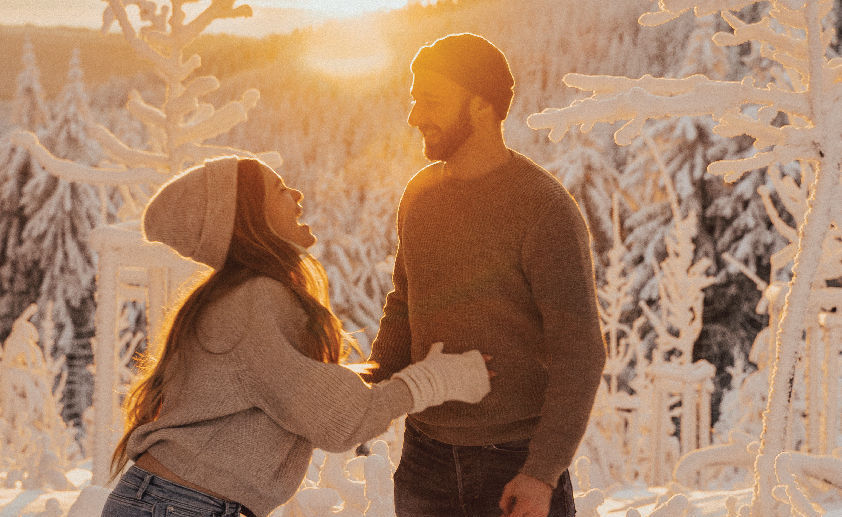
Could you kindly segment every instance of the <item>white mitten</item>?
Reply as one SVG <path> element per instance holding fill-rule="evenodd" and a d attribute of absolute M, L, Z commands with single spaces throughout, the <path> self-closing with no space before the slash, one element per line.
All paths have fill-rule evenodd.
<path fill-rule="evenodd" d="M 442 353 L 444 343 L 438 342 L 433 344 L 429 353 L 423 360 L 413 364 L 394 374 L 392 378 L 399 378 L 407 384 L 413 398 L 413 406 L 412 413 L 417 413 L 427 408 L 451 400 L 476 403 L 483 399 L 490 391 L 490 383 L 484 359 L 477 349 L 458 354 L 448 354 Z"/>

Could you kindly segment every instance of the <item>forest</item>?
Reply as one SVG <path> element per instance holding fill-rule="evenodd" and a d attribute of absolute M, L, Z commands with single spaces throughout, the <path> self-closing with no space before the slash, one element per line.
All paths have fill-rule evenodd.
<path fill-rule="evenodd" d="M 700 74 L 714 81 L 739 81 L 748 75 L 782 82 L 780 67 L 759 42 L 750 39 L 728 46 L 715 44 L 715 33 L 734 29 L 726 18 L 684 13 L 665 25 L 643 26 L 637 20 L 657 4 L 646 0 L 613 3 L 606 10 L 599 3 L 550 0 L 465 0 L 416 5 L 259 38 L 204 33 L 184 47 L 184 54 L 202 56 L 194 75 L 213 75 L 220 83 L 201 100 L 212 106 L 241 101 L 242 91 L 256 88 L 260 96 L 244 121 L 207 140 L 207 145 L 281 154 L 280 174 L 304 194 L 305 218 L 319 238 L 314 253 L 328 269 L 333 307 L 367 352 L 388 291 L 395 244 L 395 213 L 405 182 L 424 165 L 419 134 L 405 123 L 409 107 L 410 61 L 419 46 L 449 32 L 479 32 L 506 52 L 516 81 L 514 104 L 504 126 L 507 144 L 554 173 L 578 202 L 589 226 L 605 319 L 636 345 L 635 360 L 620 361 L 607 375 L 613 392 L 642 393 L 641 366 L 660 360 L 707 361 L 713 368 L 709 419 L 715 441 L 725 442 L 727 431 L 741 418 L 735 400 L 739 385 L 770 361 L 755 345 L 768 334 L 775 301 L 769 290 L 792 280 L 792 256 L 783 253 L 793 236 L 780 228 L 793 228 L 803 213 L 794 208 L 790 187 L 807 191 L 804 173 L 796 158 L 778 168 L 755 167 L 727 182 L 707 172 L 711 162 L 748 160 L 757 155 L 756 140 L 742 132 L 724 133 L 711 115 L 691 114 L 646 121 L 628 145 L 616 144 L 623 120 L 585 121 L 551 142 L 554 125 L 533 114 L 586 99 L 587 86 L 573 87 L 571 76 L 682 79 Z M 8 72 L 0 78 L 0 343 L 9 337 L 15 321 L 35 302 L 39 311 L 31 320 L 56 337 L 52 350 L 44 349 L 60 388 L 62 415 L 84 455 L 93 393 L 92 375 L 97 256 L 87 239 L 94 228 L 123 221 L 129 208 L 126 200 L 143 201 L 150 189 L 136 188 L 128 198 L 121 188 L 86 185 L 54 177 L 13 135 L 19 128 L 33 133 L 54 156 L 89 166 L 113 165 L 115 157 L 92 136 L 91 121 L 134 149 L 158 152 L 160 139 L 131 107 L 160 104 L 170 93 L 153 64 L 143 61 L 120 33 L 80 29 L 0 26 L 2 58 Z M 699 276 L 699 328 L 685 350 L 662 348 L 663 333 L 681 334 L 682 326 L 668 322 L 670 307 L 663 280 L 671 257 L 679 255 Z M 142 336 L 146 323 L 143 305 L 123 306 L 122 333 Z M 750 25 L 770 15 L 765 3 L 745 2 L 734 16 Z M 827 24 L 829 57 L 839 55 L 838 0 Z M 757 115 L 777 129 L 791 123 L 784 111 Z M 825 278 L 828 289 L 841 286 L 839 276 Z"/>

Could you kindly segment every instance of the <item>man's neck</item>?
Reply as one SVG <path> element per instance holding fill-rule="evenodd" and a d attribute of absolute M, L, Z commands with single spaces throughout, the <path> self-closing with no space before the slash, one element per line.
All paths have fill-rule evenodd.
<path fill-rule="evenodd" d="M 444 161 L 444 169 L 447 175 L 461 179 L 471 179 L 480 177 L 508 162 L 511 157 L 511 153 L 500 134 L 499 138 L 493 138 L 479 139 L 469 138 L 451 157 Z"/>

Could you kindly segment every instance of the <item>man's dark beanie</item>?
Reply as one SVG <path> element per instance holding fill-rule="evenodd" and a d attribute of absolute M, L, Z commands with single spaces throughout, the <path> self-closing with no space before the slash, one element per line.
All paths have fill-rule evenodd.
<path fill-rule="evenodd" d="M 448 35 L 420 48 L 413 60 L 411 66 L 413 74 L 423 71 L 430 71 L 438 73 L 459 84 L 469 91 L 482 97 L 490 102 L 501 119 L 506 119 L 513 95 L 514 80 L 505 56 L 498 48 L 483 37 L 470 33 L 462 33 Z"/>

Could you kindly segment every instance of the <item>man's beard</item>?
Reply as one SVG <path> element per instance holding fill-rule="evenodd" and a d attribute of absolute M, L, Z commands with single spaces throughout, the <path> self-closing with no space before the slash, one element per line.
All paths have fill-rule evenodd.
<path fill-rule="evenodd" d="M 424 153 L 427 159 L 434 161 L 445 161 L 452 156 L 461 145 L 471 136 L 473 129 L 470 117 L 469 104 L 469 100 L 465 100 L 462 105 L 456 121 L 449 129 L 440 129 L 441 133 L 441 139 L 436 143 L 432 145 L 426 137 L 424 139 Z"/>

